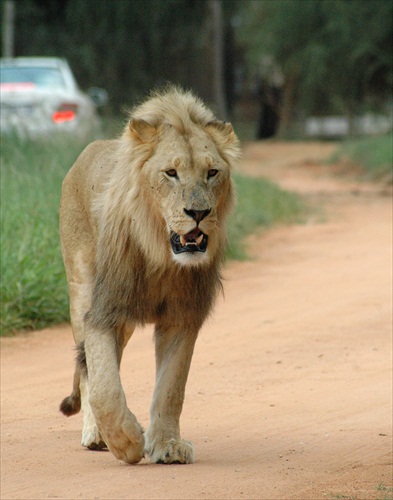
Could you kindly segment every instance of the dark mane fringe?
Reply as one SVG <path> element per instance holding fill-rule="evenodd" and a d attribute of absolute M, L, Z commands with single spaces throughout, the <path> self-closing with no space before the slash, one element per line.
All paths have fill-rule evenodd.
<path fill-rule="evenodd" d="M 125 322 L 131 320 L 141 325 L 163 321 L 167 323 L 188 325 L 191 329 L 199 329 L 210 313 L 218 293 L 223 290 L 220 271 L 222 259 L 220 255 L 208 265 L 193 267 L 178 266 L 175 262 L 171 268 L 153 274 L 149 272 L 144 255 L 131 244 L 129 251 L 133 251 L 134 259 L 125 259 L 123 265 L 113 273 L 103 272 L 97 278 L 96 285 L 93 292 L 93 306 L 88 316 L 88 320 L 96 327 L 105 328 L 116 328 Z"/>

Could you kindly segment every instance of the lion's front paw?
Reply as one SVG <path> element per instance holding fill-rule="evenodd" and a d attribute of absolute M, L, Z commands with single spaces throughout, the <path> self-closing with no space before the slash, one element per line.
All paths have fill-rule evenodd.
<path fill-rule="evenodd" d="M 149 455 L 152 461 L 156 463 L 167 464 L 185 464 L 194 462 L 194 450 L 193 445 L 190 441 L 173 439 L 166 441 L 157 443 L 145 450 Z"/>
<path fill-rule="evenodd" d="M 128 413 L 120 425 L 109 425 L 104 430 L 101 426 L 101 431 L 108 448 L 115 456 L 115 457 L 128 463 L 137 463 L 144 457 L 144 446 L 145 442 L 142 428 L 131 413 Z"/>

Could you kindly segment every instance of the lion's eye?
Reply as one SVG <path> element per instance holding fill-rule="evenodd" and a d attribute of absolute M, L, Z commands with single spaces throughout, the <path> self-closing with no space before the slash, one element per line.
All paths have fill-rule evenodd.
<path fill-rule="evenodd" d="M 213 177 L 217 175 L 218 171 L 217 169 L 210 169 L 208 172 L 208 176 L 209 178 Z"/>
<path fill-rule="evenodd" d="M 170 177 L 176 177 L 177 175 L 177 171 L 174 169 L 170 169 L 166 171 L 165 170 L 166 175 L 168 175 Z"/>

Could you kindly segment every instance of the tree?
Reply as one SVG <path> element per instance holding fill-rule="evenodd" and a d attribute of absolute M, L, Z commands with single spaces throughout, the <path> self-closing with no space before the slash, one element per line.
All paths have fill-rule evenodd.
<path fill-rule="evenodd" d="M 14 28 L 15 10 L 15 6 L 13 0 L 6 0 L 3 5 L 3 11 L 4 17 L 3 26 L 2 53 L 3 57 L 10 58 L 14 56 Z"/>
<path fill-rule="evenodd" d="M 17 0 L 16 4 L 15 56 L 60 56 L 68 59 L 82 88 L 87 88 L 92 85 L 107 88 L 112 109 L 118 111 L 138 100 L 148 91 L 169 81 L 197 91 L 202 97 L 213 105 L 222 118 L 226 117 L 224 74 L 222 63 L 225 55 L 224 34 L 228 25 L 229 15 L 235 8 L 237 0 L 211 0 L 207 1 L 190 0 Z M 217 47 L 217 61 L 214 65 L 213 46 Z M 212 12 L 219 14 L 213 20 Z M 218 82 L 214 93 L 214 81 Z M 213 44 L 213 36 L 218 40 Z"/>
<path fill-rule="evenodd" d="M 393 3 L 382 0 L 282 0 L 278 1 L 258 0 L 243 5 L 243 25 L 241 38 L 248 48 L 249 58 L 256 69 L 262 55 L 271 55 L 283 74 L 282 98 L 279 111 L 280 117 L 280 133 L 285 134 L 296 110 L 317 113 L 332 111 L 344 112 L 350 117 L 368 103 L 385 100 L 390 91 L 393 80 L 392 49 Z"/>
<path fill-rule="evenodd" d="M 224 81 L 224 24 L 221 0 L 210 0 L 209 5 L 211 11 L 213 22 L 213 48 L 214 52 L 213 75 L 213 89 L 215 100 L 219 115 L 222 119 L 226 119 L 228 114 L 227 109 L 226 97 Z"/>

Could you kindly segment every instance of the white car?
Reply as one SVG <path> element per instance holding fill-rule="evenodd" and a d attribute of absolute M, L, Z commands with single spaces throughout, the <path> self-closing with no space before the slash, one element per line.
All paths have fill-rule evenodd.
<path fill-rule="evenodd" d="M 96 106 L 105 104 L 107 98 L 105 90 L 96 88 L 90 89 L 91 94 L 87 95 L 79 89 L 71 70 L 66 60 L 58 58 L 41 57 L 27 57 L 25 58 L 1 59 L 0 63 L 1 127 L 1 133 L 5 134 L 14 132 L 21 136 L 35 138 L 49 134 L 57 131 L 73 133 L 83 139 L 89 139 L 97 137 L 100 132 L 100 120 L 96 111 Z"/>

